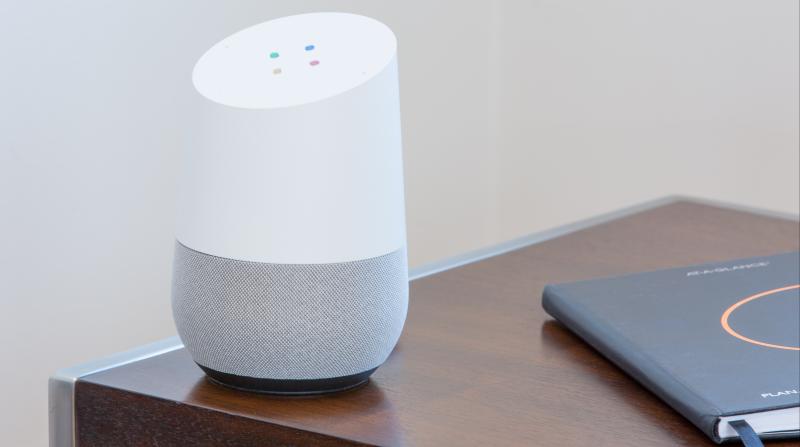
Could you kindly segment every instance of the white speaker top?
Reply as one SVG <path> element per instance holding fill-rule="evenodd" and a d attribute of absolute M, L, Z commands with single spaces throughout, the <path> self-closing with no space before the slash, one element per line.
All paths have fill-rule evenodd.
<path fill-rule="evenodd" d="M 233 107 L 256 109 L 282 108 L 319 101 L 339 94 L 362 84 L 383 70 L 392 60 L 396 52 L 396 38 L 387 26 L 371 18 L 347 13 L 314 13 L 285 17 L 262 23 L 235 33 L 216 44 L 201 57 L 193 70 L 193 82 L 197 90 L 209 100 Z"/>
<path fill-rule="evenodd" d="M 397 251 L 405 245 L 405 224 L 396 38 L 389 27 L 373 19 L 346 13 L 311 13 L 272 20 L 238 32 L 214 45 L 195 65 L 192 80 L 198 93 L 186 113 L 192 125 L 184 143 L 184 159 L 177 219 L 177 239 L 186 246 L 202 253 L 232 259 L 283 264 L 322 264 L 367 259 Z"/>

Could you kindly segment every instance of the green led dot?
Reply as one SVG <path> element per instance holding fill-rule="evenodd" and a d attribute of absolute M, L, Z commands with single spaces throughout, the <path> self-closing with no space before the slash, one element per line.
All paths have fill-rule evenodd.
<path fill-rule="evenodd" d="M 279 57 L 279 53 L 277 52 L 271 52 L 269 56 L 270 58 L 274 59 Z"/>

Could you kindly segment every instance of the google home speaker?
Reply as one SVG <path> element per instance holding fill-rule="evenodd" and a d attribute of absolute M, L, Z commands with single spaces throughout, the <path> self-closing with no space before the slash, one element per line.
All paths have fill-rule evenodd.
<path fill-rule="evenodd" d="M 191 75 L 196 92 L 180 187 L 172 291 L 173 314 L 180 337 L 194 360 L 212 380 L 236 388 L 270 393 L 305 394 L 345 390 L 364 382 L 387 358 L 401 335 L 407 310 L 408 288 L 396 39 L 390 28 L 371 18 L 346 13 L 313 13 L 275 19 L 240 31 L 212 46 L 197 62 Z"/>

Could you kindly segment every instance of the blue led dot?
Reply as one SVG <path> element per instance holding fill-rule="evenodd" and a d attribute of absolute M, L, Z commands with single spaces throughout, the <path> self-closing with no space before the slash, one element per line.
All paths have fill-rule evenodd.
<path fill-rule="evenodd" d="M 315 46 L 313 45 L 308 45 L 306 46 L 305 47 L 305 51 L 311 51 L 315 49 Z"/>

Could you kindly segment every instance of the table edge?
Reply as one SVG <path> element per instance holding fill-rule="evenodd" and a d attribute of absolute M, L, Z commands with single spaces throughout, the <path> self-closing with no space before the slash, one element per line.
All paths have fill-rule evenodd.
<path fill-rule="evenodd" d="M 592 217 L 534 233 L 518 238 L 420 266 L 409 271 L 409 280 L 412 281 L 465 265 L 560 237 L 565 235 L 646 211 L 679 202 L 688 202 L 792 221 L 800 221 L 800 216 L 794 214 L 764 209 L 714 200 L 677 195 L 671 195 L 647 201 Z M 177 335 L 129 350 L 56 371 L 48 380 L 49 447 L 72 447 L 76 446 L 75 413 L 75 383 L 82 377 L 156 356 L 182 348 L 183 344 Z"/>
<path fill-rule="evenodd" d="M 77 365 L 59 370 L 49 377 L 48 386 L 49 447 L 72 447 L 76 445 L 75 414 L 75 407 L 74 394 L 76 381 L 82 377 L 170 352 L 182 348 L 183 344 L 178 336 L 171 337 Z"/>

